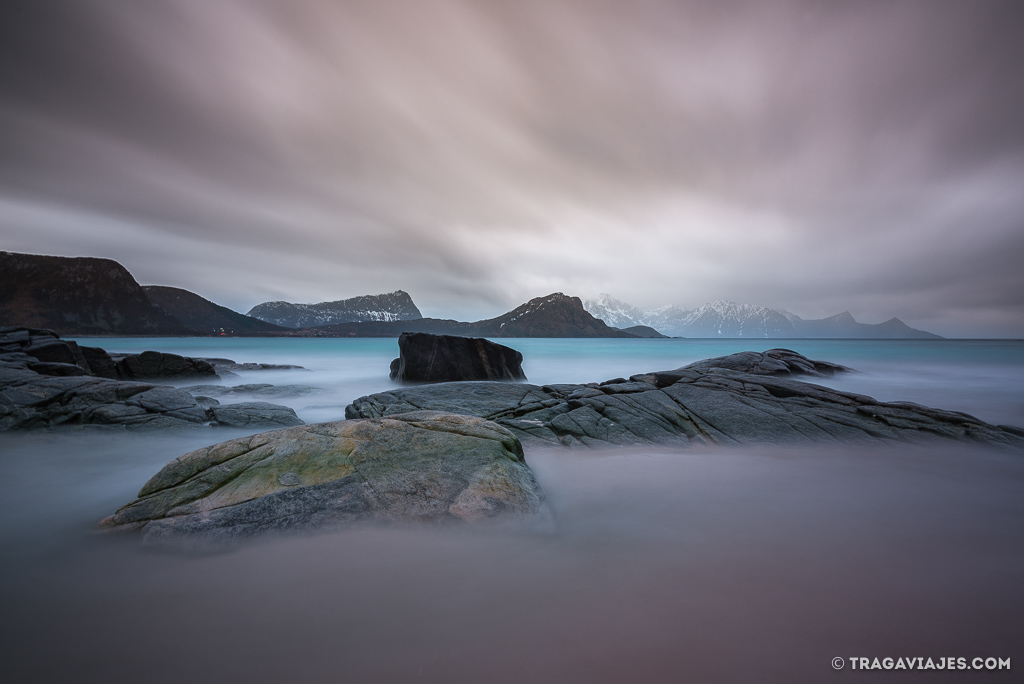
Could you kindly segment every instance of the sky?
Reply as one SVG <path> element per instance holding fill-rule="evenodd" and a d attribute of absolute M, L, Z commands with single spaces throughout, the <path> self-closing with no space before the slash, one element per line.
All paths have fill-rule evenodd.
<path fill-rule="evenodd" d="M 973 0 L 776 2 L 541 1 L 73 0 L 6 0 L 0 9 L 0 250 L 117 259 L 142 283 L 181 286 L 241 312 L 267 300 L 314 302 L 405 289 L 426 315 L 472 320 L 498 315 L 531 298 L 557 291 L 586 298 L 605 292 L 635 305 L 695 307 L 715 298 L 779 308 L 813 319 L 848 310 L 861 322 L 877 323 L 896 315 L 911 325 L 949 336 L 1024 336 L 1024 3 Z"/>

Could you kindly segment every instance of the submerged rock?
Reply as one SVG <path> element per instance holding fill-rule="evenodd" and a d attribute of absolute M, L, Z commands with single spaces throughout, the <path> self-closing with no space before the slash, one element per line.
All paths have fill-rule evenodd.
<path fill-rule="evenodd" d="M 380 419 L 344 421 L 284 429 L 236 439 L 193 451 L 170 462 L 139 490 L 139 497 L 100 523 L 102 527 L 115 530 L 142 530 L 146 542 L 190 548 L 233 541 L 273 531 L 317 529 L 368 520 L 390 521 L 454 521 L 477 522 L 503 516 L 530 518 L 543 514 L 544 494 L 524 460 L 521 444 L 509 430 L 479 418 L 435 412 L 417 412 Z"/>
<path fill-rule="evenodd" d="M 424 333 L 402 333 L 399 338 L 400 357 L 392 362 L 390 376 L 393 381 L 415 383 L 428 383 L 479 380 L 526 380 L 521 366 L 523 358 L 521 353 L 508 347 L 491 342 L 486 339 Z"/>
<path fill-rule="evenodd" d="M 782 377 L 777 374 L 837 372 L 841 367 L 812 361 L 788 350 L 785 354 L 744 353 L 710 360 L 679 369 L 638 375 L 597 384 L 559 384 L 543 386 L 486 382 L 449 383 L 397 389 L 362 397 L 345 408 L 347 418 L 376 418 L 418 410 L 438 410 L 482 417 L 508 428 L 526 444 L 602 446 L 631 444 L 856 442 L 921 440 L 931 438 L 961 440 L 1024 449 L 1024 430 L 988 424 L 968 414 L 925 407 L 905 402 L 883 403 L 868 397 Z"/>

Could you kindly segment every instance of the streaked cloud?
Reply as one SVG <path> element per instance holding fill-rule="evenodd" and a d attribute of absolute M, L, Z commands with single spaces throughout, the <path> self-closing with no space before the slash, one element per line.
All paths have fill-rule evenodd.
<path fill-rule="evenodd" d="M 1024 334 L 1024 185 L 1024 42 L 1019 40 L 1022 11 L 1012 2 L 332 2 L 232 0 L 8 2 L 0 22 L 0 248 L 55 254 L 107 256 L 120 260 L 143 282 L 182 286 L 241 311 L 268 299 L 317 301 L 404 288 L 428 315 L 467 318 L 491 316 L 554 289 L 587 297 L 603 290 L 641 305 L 696 305 L 718 296 L 818 316 L 846 310 L 871 323 L 895 316 L 943 334 Z"/>

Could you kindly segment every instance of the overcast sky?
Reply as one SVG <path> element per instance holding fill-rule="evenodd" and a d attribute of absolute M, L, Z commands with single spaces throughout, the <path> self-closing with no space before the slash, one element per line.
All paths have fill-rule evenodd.
<path fill-rule="evenodd" d="M 865 323 L 899 316 L 911 325 L 947 335 L 1024 335 L 1024 3 L 1013 1 L 642 2 L 636 1 L 323 2 L 236 0 L 5 0 L 0 13 L 0 250 L 116 258 L 143 283 L 181 286 L 242 312 L 267 299 L 311 302 L 406 289 L 426 315 L 472 319 L 495 316 L 533 297 L 559 291 L 587 298 L 603 291 L 640 306 L 696 306 L 715 297 L 785 309 L 813 318 L 848 310 Z"/>

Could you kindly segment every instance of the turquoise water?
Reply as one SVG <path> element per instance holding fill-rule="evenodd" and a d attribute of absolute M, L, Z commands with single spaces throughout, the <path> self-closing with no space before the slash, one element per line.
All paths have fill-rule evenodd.
<path fill-rule="evenodd" d="M 596 382 L 656 370 L 673 369 L 701 359 L 747 350 L 761 351 L 775 347 L 786 347 L 812 358 L 848 365 L 861 373 L 815 381 L 888 401 L 907 401 L 967 412 L 991 423 L 1024 425 L 1024 340 L 807 340 L 677 339 L 655 340 L 584 339 L 531 339 L 495 340 L 524 353 L 524 370 L 530 382 L 539 384 Z M 399 354 L 395 338 L 79 338 L 79 342 L 118 352 L 136 352 L 153 349 L 190 356 L 227 357 L 237 361 L 303 365 L 308 372 L 251 372 L 226 383 L 260 382 L 314 385 L 323 388 L 321 394 L 295 400 L 293 406 L 306 421 L 336 420 L 343 416 L 344 406 L 359 396 L 395 387 L 387 378 L 390 361 Z"/>

